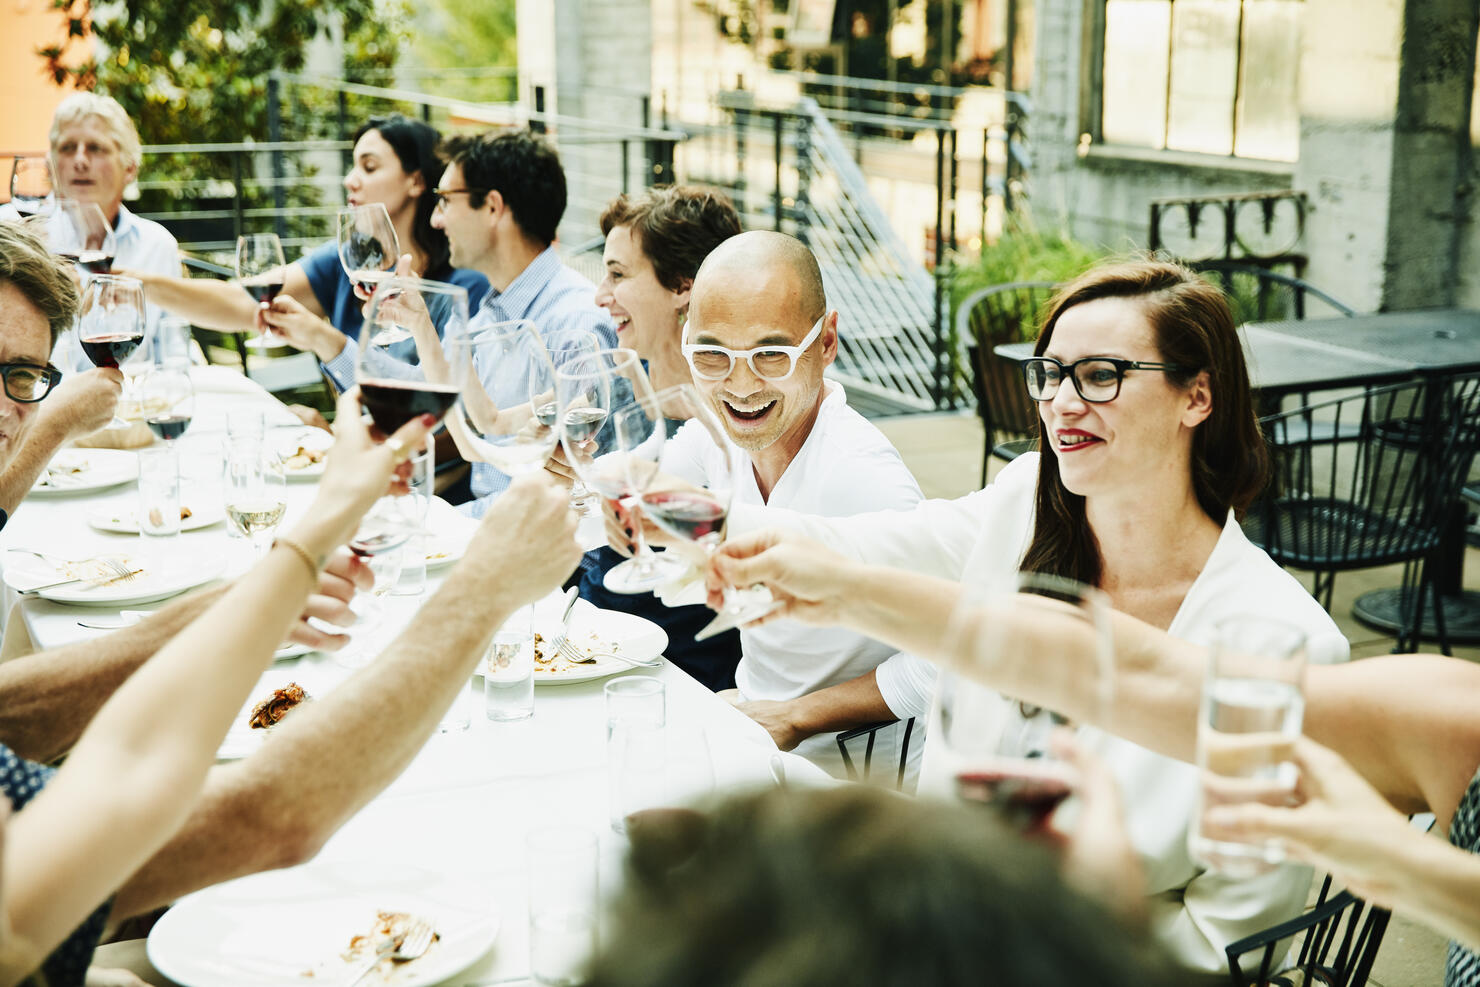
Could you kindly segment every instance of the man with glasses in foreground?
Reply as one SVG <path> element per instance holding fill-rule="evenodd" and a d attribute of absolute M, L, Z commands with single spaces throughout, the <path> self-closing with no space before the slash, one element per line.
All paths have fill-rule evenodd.
<path fill-rule="evenodd" d="M 751 231 L 727 239 L 711 252 L 695 276 L 682 349 L 699 393 L 708 399 L 731 441 L 745 452 L 746 475 L 733 478 L 736 503 L 780 507 L 834 518 L 869 511 L 910 508 L 922 498 L 918 487 L 896 450 L 877 428 L 848 406 L 842 386 L 822 376 L 838 354 L 837 312 L 828 310 L 818 263 L 806 245 L 791 237 L 770 231 Z M 741 630 L 742 656 L 735 673 L 737 689 L 723 694 L 774 735 L 781 729 L 775 714 L 789 703 L 803 703 L 815 691 L 871 675 L 893 650 L 853 631 L 814 628 L 784 620 Z M 701 487 L 726 474 L 730 460 L 697 422 L 682 426 L 663 452 L 663 471 Z M 787 740 L 784 745 L 839 776 L 844 769 L 832 732 Z M 895 717 L 887 711 L 869 720 L 831 724 L 831 732 Z M 895 743 L 892 734 L 875 742 L 881 759 Z"/>
<path fill-rule="evenodd" d="M 121 391 L 122 375 L 117 369 L 93 369 L 66 376 L 48 362 L 57 337 L 70 325 L 77 294 L 66 267 L 59 265 L 35 236 L 16 223 L 0 221 L 0 363 L 4 399 L 0 401 L 0 484 L 0 528 L 17 508 L 57 450 L 68 442 L 104 427 L 111 421 Z"/>

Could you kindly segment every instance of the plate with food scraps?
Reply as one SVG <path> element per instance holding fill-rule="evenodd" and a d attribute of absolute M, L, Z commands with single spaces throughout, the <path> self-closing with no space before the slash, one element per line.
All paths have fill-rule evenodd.
<path fill-rule="evenodd" d="M 617 611 L 599 609 L 584 601 L 578 601 L 571 617 L 568 641 L 581 653 L 613 652 L 637 662 L 645 662 L 659 657 L 668 646 L 668 638 L 662 628 L 645 618 Z M 614 658 L 601 656 L 593 663 L 572 662 L 557 653 L 554 643 L 561 631 L 557 616 L 536 620 L 534 679 L 536 685 L 555 686 L 599 679 L 640 666 Z"/>
<path fill-rule="evenodd" d="M 323 475 L 328 451 L 334 441 L 332 435 L 320 429 L 308 428 L 292 429 L 287 438 L 277 440 L 275 447 L 281 459 L 286 478 L 315 479 Z"/>
<path fill-rule="evenodd" d="M 95 510 L 88 513 L 87 521 L 93 528 L 104 531 L 128 534 L 139 534 L 137 511 L 132 507 L 112 510 Z M 224 521 L 224 513 L 220 506 L 197 505 L 181 505 L 181 531 L 189 531 L 204 528 Z"/>
<path fill-rule="evenodd" d="M 65 449 L 56 453 L 31 489 L 30 496 L 63 496 L 92 492 L 119 485 L 134 480 L 138 473 L 137 454 L 128 451 L 104 449 Z"/>
<path fill-rule="evenodd" d="M 268 667 L 236 717 L 217 751 L 217 760 L 236 760 L 247 756 L 258 749 L 276 726 L 304 706 L 314 701 L 314 697 L 327 691 L 327 687 L 313 670 L 299 666 Z"/>
<path fill-rule="evenodd" d="M 25 552 L 12 550 L 5 555 L 4 582 L 18 592 L 34 591 L 37 597 L 65 604 L 129 606 L 166 599 L 218 577 L 224 569 L 225 559 L 209 555 L 175 555 L 171 557 L 156 557 L 137 552 L 104 553 L 55 566 Z M 107 561 L 117 562 L 131 574 L 125 578 L 115 578 Z M 59 585 L 48 585 L 61 580 L 79 580 Z"/>
<path fill-rule="evenodd" d="M 414 891 L 341 888 L 330 878 L 311 885 L 281 889 L 277 895 L 242 895 L 227 885 L 183 898 L 154 925 L 147 941 L 147 956 L 156 969 L 174 982 L 190 987 L 298 987 L 308 984 L 344 985 L 384 946 L 393 946 L 418 919 L 431 925 L 436 937 L 420 958 L 403 962 L 386 959 L 360 983 L 364 987 L 431 987 L 472 966 L 489 950 L 499 934 L 499 917 L 488 908 L 486 888 L 460 887 L 432 877 Z"/>

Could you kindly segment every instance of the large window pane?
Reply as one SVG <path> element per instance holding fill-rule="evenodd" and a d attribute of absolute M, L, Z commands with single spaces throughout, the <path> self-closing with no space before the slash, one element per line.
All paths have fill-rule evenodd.
<path fill-rule="evenodd" d="M 1237 73 L 1239 0 L 1177 0 L 1172 9 L 1171 96 L 1166 147 L 1179 150 L 1226 155 L 1233 152 L 1233 110 Z"/>
<path fill-rule="evenodd" d="M 1104 56 L 1102 77 L 1103 95 L 1102 138 L 1107 142 L 1132 144 L 1159 148 L 1165 145 L 1166 91 L 1171 13 L 1169 0 L 1107 0 Z"/>
<path fill-rule="evenodd" d="M 1296 0 L 1245 0 L 1243 62 L 1236 155 L 1294 162 L 1298 158 L 1299 124 L 1297 101 L 1301 4 Z"/>

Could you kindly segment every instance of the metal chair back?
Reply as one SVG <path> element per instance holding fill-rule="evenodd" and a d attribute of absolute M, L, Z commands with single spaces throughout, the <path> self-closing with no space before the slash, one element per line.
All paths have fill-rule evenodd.
<path fill-rule="evenodd" d="M 876 739 L 879 732 L 900 722 L 896 719 L 869 724 L 839 733 L 836 740 L 849 780 L 869 782 Z M 911 717 L 904 721 L 899 747 L 899 757 L 894 785 L 896 790 L 902 790 L 906 775 L 910 741 L 916 718 Z M 856 766 L 849 748 L 849 742 L 866 736 L 862 773 Z"/>
<path fill-rule="evenodd" d="M 1316 905 L 1303 915 L 1227 945 L 1226 950 L 1232 987 L 1252 987 L 1324 984 L 1333 987 L 1361 987 L 1366 983 L 1392 913 L 1369 904 L 1345 891 L 1330 896 L 1331 878 L 1327 875 Z M 1294 969 L 1274 974 L 1275 963 L 1283 954 L 1278 945 L 1301 932 L 1306 932 Z M 1257 953 L 1260 967 L 1252 976 L 1244 973 L 1239 960 Z"/>
<path fill-rule="evenodd" d="M 998 344 L 1034 339 L 1042 312 L 1057 287 L 1052 282 L 1019 282 L 987 287 L 972 294 L 959 305 L 956 316 L 958 338 L 966 342 L 971 364 L 972 384 L 985 434 L 981 482 L 985 485 L 989 456 L 1008 461 L 1034 447 L 1038 409 L 1028 397 L 1019 365 L 992 352 Z"/>
<path fill-rule="evenodd" d="M 1207 261 L 1195 265 L 1197 270 L 1206 275 L 1223 289 L 1230 299 L 1236 322 L 1288 320 L 1304 320 L 1313 309 L 1316 314 L 1350 316 L 1354 314 L 1353 309 L 1303 279 L 1249 264 L 1227 261 Z"/>
<path fill-rule="evenodd" d="M 1313 594 L 1329 609 L 1336 572 L 1406 562 L 1423 562 L 1415 593 L 1408 595 L 1409 603 L 1398 636 L 1399 647 L 1416 647 L 1424 597 L 1432 582 L 1428 563 L 1440 545 L 1449 512 L 1458 499 L 1480 441 L 1480 374 L 1461 377 L 1425 379 L 1382 387 L 1268 416 L 1261 423 L 1271 455 L 1272 482 L 1244 519 L 1244 532 L 1279 564 L 1316 573 Z M 1440 613 L 1441 647 L 1448 649 Z"/>

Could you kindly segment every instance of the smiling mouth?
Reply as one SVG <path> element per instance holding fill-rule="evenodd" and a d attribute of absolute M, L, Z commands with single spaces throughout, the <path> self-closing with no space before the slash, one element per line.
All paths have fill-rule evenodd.
<path fill-rule="evenodd" d="M 726 400 L 722 402 L 730 416 L 740 422 L 755 422 L 762 419 L 776 406 L 777 402 L 773 400 L 755 409 L 745 410 L 739 409 Z"/>
<path fill-rule="evenodd" d="M 1078 435 L 1063 435 L 1058 437 L 1058 448 L 1062 451 L 1075 451 L 1103 441 L 1095 436 L 1080 434 Z"/>

